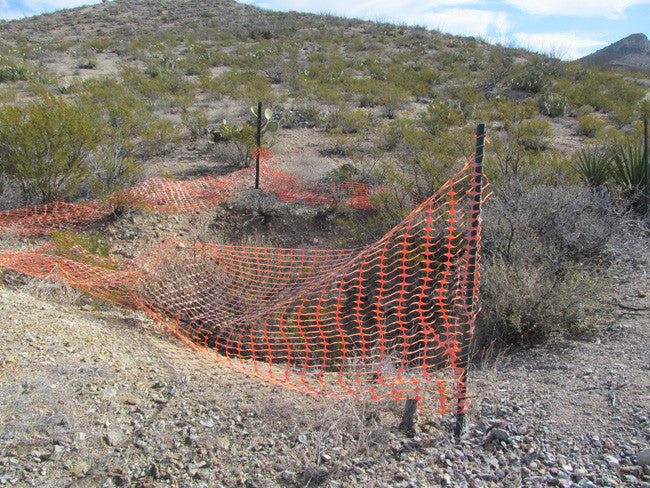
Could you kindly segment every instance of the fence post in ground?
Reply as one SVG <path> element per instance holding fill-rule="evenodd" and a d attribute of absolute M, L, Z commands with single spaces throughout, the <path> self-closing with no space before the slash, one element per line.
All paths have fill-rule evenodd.
<path fill-rule="evenodd" d="M 256 170 L 255 185 L 255 189 L 259 189 L 260 171 L 260 164 L 261 142 L 262 114 L 262 102 L 260 101 L 257 108 L 257 128 L 256 151 Z"/>
<path fill-rule="evenodd" d="M 474 156 L 473 189 L 473 197 L 469 236 L 468 285 L 466 300 L 467 318 L 473 317 L 475 306 L 478 249 L 480 234 L 480 222 L 483 187 L 483 167 L 484 149 L 486 137 L 486 124 L 478 124 L 476 135 L 476 151 Z M 467 371 L 469 364 L 471 341 L 470 323 L 466 321 L 460 335 L 460 360 L 458 365 L 460 372 L 457 385 L 458 391 L 458 397 L 455 436 L 459 438 L 465 426 L 465 418 L 467 387 Z"/>
<path fill-rule="evenodd" d="M 645 215 L 650 218 L 650 164 L 648 161 L 648 118 L 643 119 L 643 158 L 645 162 Z"/>
<path fill-rule="evenodd" d="M 408 436 L 413 436 L 415 433 L 415 416 L 417 408 L 418 400 L 415 398 L 406 399 L 405 406 L 401 421 L 398 427 L 398 429 Z"/>

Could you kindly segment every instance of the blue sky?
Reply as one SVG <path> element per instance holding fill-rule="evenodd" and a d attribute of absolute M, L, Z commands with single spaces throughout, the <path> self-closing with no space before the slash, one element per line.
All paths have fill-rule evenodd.
<path fill-rule="evenodd" d="M 418 25 L 454 34 L 476 36 L 490 42 L 510 46 L 524 47 L 535 51 L 549 53 L 565 59 L 574 59 L 595 51 L 631 34 L 640 33 L 649 34 L 650 16 L 650 0 L 418 0 L 329 0 L 325 9 L 322 0 L 242 0 L 246 3 L 271 10 L 329 13 L 335 15 L 411 25 Z M 99 3 L 100 0 L 0 0 L 0 19 L 13 19 L 86 4 Z"/>

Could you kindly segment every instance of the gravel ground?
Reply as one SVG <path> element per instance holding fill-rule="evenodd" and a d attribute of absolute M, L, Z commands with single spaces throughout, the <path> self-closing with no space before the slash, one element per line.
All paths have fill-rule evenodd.
<path fill-rule="evenodd" d="M 598 339 L 591 342 L 558 341 L 543 347 L 504 353 L 479 365 L 471 373 L 472 404 L 465 433 L 457 443 L 453 436 L 453 419 L 419 415 L 415 437 L 407 437 L 395 429 L 403 407 L 395 402 L 379 403 L 347 402 L 305 396 L 232 371 L 153 329 L 143 316 L 117 308 L 99 308 L 59 284 L 27 283 L 29 294 L 6 284 L 0 287 L 0 485 L 52 487 L 132 486 L 137 487 L 270 487 L 277 486 L 476 487 L 503 486 L 617 487 L 628 486 L 649 487 L 650 407 L 650 291 L 646 263 L 631 271 L 646 280 L 632 284 L 623 279 L 614 285 L 610 318 L 604 319 Z"/>

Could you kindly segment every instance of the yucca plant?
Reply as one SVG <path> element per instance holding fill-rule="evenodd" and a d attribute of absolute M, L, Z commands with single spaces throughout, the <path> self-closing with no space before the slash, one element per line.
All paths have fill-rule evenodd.
<path fill-rule="evenodd" d="M 602 186 L 607 182 L 611 175 L 611 157 L 608 150 L 595 146 L 587 146 L 577 151 L 577 162 L 575 168 L 577 172 L 580 176 L 590 187 L 595 188 Z"/>
<path fill-rule="evenodd" d="M 611 174 L 612 178 L 622 191 L 625 196 L 634 202 L 640 199 L 645 186 L 646 172 L 645 167 L 644 150 L 642 144 L 630 144 L 619 146 L 614 154 L 611 163 Z"/>

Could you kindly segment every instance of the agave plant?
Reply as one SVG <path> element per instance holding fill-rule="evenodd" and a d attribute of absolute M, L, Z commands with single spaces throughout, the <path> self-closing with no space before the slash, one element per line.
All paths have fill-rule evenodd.
<path fill-rule="evenodd" d="M 609 152 L 603 148 L 595 146 L 588 146 L 580 149 L 577 153 L 577 162 L 575 169 L 583 180 L 591 187 L 595 188 L 604 185 L 611 176 L 611 158 Z"/>
<path fill-rule="evenodd" d="M 611 164 L 611 175 L 613 179 L 627 197 L 633 200 L 639 199 L 646 184 L 646 170 L 645 165 L 644 150 L 642 144 L 627 144 L 629 145 L 620 146 L 613 156 Z"/>

